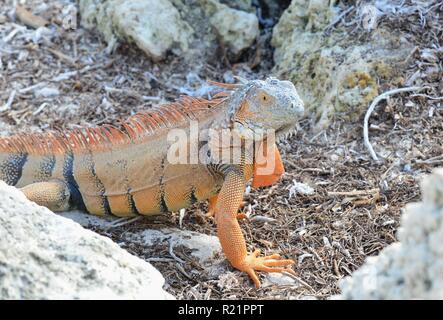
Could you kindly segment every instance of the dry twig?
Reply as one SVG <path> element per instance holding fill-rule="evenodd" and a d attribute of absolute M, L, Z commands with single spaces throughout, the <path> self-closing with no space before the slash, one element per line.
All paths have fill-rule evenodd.
<path fill-rule="evenodd" d="M 35 28 L 43 27 L 49 23 L 47 20 L 41 17 L 35 15 L 31 12 L 22 6 L 18 5 L 16 7 L 16 14 L 20 21 L 24 23 L 26 25 Z"/>
<path fill-rule="evenodd" d="M 6 103 L 1 107 L 0 108 L 0 112 L 3 112 L 9 109 L 11 109 L 10 108 L 12 104 L 16 94 L 16 90 L 12 90 Z"/>
<path fill-rule="evenodd" d="M 377 161 L 379 160 L 369 140 L 369 134 L 368 125 L 371 114 L 379 102 L 385 99 L 394 94 L 402 92 L 417 91 L 423 89 L 422 87 L 408 87 L 404 88 L 399 88 L 388 91 L 378 96 L 373 100 L 368 109 L 365 115 L 364 120 L 363 136 L 365 145 L 369 151 L 371 156 L 373 160 Z"/>

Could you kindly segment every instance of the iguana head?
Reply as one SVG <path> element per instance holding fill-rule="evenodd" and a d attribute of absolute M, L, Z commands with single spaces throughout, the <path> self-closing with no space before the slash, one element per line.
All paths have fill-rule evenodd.
<path fill-rule="evenodd" d="M 263 81 L 259 80 L 248 81 L 240 85 L 239 88 L 232 93 L 229 99 L 229 109 L 231 126 L 241 137 L 246 138 L 264 139 L 270 132 L 274 131 L 276 135 L 277 139 L 284 137 L 293 132 L 297 122 L 304 112 L 304 105 L 297 92 L 293 84 L 289 81 L 282 81 L 275 78 L 269 78 Z"/>
<path fill-rule="evenodd" d="M 288 81 L 282 81 L 275 78 L 269 78 L 264 81 L 260 80 L 244 81 L 237 85 L 229 85 L 224 87 L 232 90 L 226 100 L 227 105 L 229 126 L 235 135 L 243 139 L 259 142 L 258 146 L 255 150 L 253 180 L 252 187 L 269 186 L 276 182 L 284 172 L 284 168 L 280 154 L 275 144 L 274 137 L 278 140 L 294 132 L 298 120 L 304 113 L 304 105 L 292 83 Z"/>

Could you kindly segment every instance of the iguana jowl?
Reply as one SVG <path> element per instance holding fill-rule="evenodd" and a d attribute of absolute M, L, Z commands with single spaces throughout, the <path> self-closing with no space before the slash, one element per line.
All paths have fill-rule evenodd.
<path fill-rule="evenodd" d="M 237 219 L 238 210 L 243 198 L 246 183 L 253 176 L 253 186 L 264 186 L 273 184 L 284 171 L 277 148 L 271 148 L 274 169 L 270 174 L 259 175 L 256 144 L 245 144 L 252 136 L 261 138 L 261 146 L 267 145 L 269 129 L 275 130 L 277 137 L 284 136 L 293 131 L 298 118 L 305 110 L 292 82 L 269 78 L 264 81 L 256 80 L 234 85 L 218 84 L 227 90 L 211 100 L 183 97 L 175 103 L 160 106 L 151 110 L 137 114 L 118 126 L 104 126 L 74 130 L 63 133 L 25 134 L 0 138 L 0 180 L 20 188 L 29 199 L 54 211 L 63 211 L 76 208 L 98 215 L 112 214 L 117 216 L 148 215 L 177 210 L 187 207 L 195 202 L 209 199 L 210 211 L 216 218 L 218 235 L 225 255 L 234 267 L 249 274 L 257 287 L 261 285 L 255 271 L 275 272 L 292 271 L 288 266 L 295 262 L 281 258 L 276 254 L 260 258 L 258 250 L 248 254 L 245 241 Z M 190 121 L 197 121 L 200 132 L 228 130 L 235 136 L 241 138 L 240 160 L 230 162 L 218 157 L 216 161 L 212 161 L 222 148 L 208 137 L 208 161 L 204 163 L 175 164 L 168 161 L 168 151 L 172 143 L 167 137 L 171 129 L 181 129 L 189 133 Z"/>

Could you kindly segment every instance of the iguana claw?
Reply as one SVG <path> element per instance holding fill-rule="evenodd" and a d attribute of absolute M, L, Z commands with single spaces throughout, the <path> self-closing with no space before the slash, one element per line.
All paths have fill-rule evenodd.
<path fill-rule="evenodd" d="M 235 267 L 240 270 L 247 273 L 253 281 L 256 287 L 259 288 L 261 284 L 259 279 L 255 271 L 274 272 L 287 272 L 291 274 L 296 275 L 295 271 L 289 267 L 285 266 L 296 264 L 293 260 L 289 259 L 280 259 L 280 254 L 273 254 L 268 256 L 260 257 L 260 250 L 256 249 L 255 251 L 247 256 L 246 257 L 243 263 Z"/>

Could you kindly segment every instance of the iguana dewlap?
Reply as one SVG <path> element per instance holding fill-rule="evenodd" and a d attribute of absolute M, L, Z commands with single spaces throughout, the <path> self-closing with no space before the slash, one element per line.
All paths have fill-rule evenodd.
<path fill-rule="evenodd" d="M 0 179 L 11 185 L 19 187 L 29 199 L 54 211 L 63 211 L 76 208 L 98 215 L 112 214 L 117 216 L 150 215 L 173 211 L 188 207 L 195 202 L 210 199 L 210 206 L 216 219 L 218 235 L 225 255 L 234 267 L 248 273 L 258 288 L 260 282 L 255 271 L 275 272 L 292 271 L 289 267 L 294 261 L 281 259 L 276 254 L 259 258 L 259 250 L 248 254 L 245 241 L 237 219 L 238 210 L 243 198 L 246 183 L 252 177 L 254 187 L 272 185 L 284 172 L 280 155 L 273 141 L 273 133 L 279 138 L 293 131 L 298 118 L 304 111 L 303 105 L 292 83 L 269 78 L 265 81 L 256 80 L 234 85 L 221 85 L 227 90 L 212 100 L 184 97 L 174 103 L 158 107 L 131 117 L 118 126 L 104 126 L 74 130 L 66 133 L 26 134 L 0 138 Z"/>

